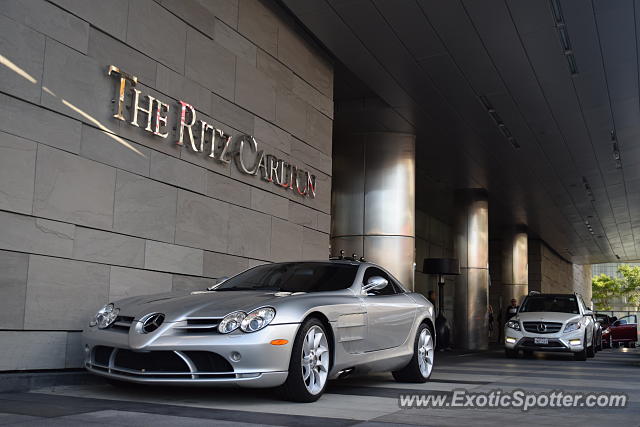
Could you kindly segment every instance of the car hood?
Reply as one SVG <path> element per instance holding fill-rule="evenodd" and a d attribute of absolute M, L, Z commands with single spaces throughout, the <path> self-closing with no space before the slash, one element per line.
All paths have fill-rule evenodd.
<path fill-rule="evenodd" d="M 119 309 L 122 316 L 133 316 L 136 321 L 149 313 L 163 313 L 166 317 L 165 322 L 179 321 L 187 317 L 222 317 L 234 311 L 243 311 L 248 312 L 256 308 L 268 305 L 275 300 L 283 298 L 274 292 L 258 291 L 198 291 L 194 292 L 178 292 L 132 297 L 113 303 Z"/>
<path fill-rule="evenodd" d="M 547 312 L 527 312 L 523 313 L 518 313 L 517 318 L 521 321 L 531 321 L 535 322 L 539 321 L 564 323 L 570 321 L 577 321 L 581 319 L 581 315 L 573 313 Z"/>

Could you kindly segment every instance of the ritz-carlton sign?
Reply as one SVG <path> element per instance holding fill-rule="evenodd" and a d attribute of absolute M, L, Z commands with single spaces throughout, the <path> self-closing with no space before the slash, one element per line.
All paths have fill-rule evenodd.
<path fill-rule="evenodd" d="M 279 186 L 296 192 L 301 196 L 314 198 L 316 194 L 316 176 L 289 163 L 259 149 L 257 141 L 250 135 L 241 135 L 234 137 L 198 118 L 195 108 L 186 102 L 178 101 L 178 110 L 176 127 L 169 123 L 171 106 L 150 95 L 145 95 L 135 87 L 138 81 L 137 77 L 129 74 L 111 64 L 108 69 L 108 75 L 117 78 L 114 118 L 124 121 L 162 138 L 168 138 L 170 128 L 176 129 L 176 145 L 182 146 L 186 145 L 195 152 L 201 153 L 216 161 L 227 164 L 233 161 L 241 173 L 252 175 L 260 175 L 261 179 Z M 124 117 L 125 103 L 125 93 L 128 86 L 132 91 L 129 121 Z"/>

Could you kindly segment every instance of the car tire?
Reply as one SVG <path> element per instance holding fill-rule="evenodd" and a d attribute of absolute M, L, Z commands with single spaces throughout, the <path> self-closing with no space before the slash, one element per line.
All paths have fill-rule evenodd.
<path fill-rule="evenodd" d="M 433 330 L 427 324 L 423 323 L 418 327 L 414 341 L 414 350 L 412 358 L 406 366 L 399 370 L 391 372 L 394 378 L 397 382 L 415 383 L 424 383 L 429 379 L 433 371 L 435 352 L 435 346 Z"/>
<path fill-rule="evenodd" d="M 636 346 L 636 342 L 630 342 L 629 345 L 630 348 L 635 348 Z"/>
<path fill-rule="evenodd" d="M 595 347 L 594 338 L 592 335 L 592 341 L 590 346 L 588 348 L 587 346 L 586 353 L 587 357 L 591 358 L 595 357 Z"/>
<path fill-rule="evenodd" d="M 518 354 L 518 351 L 516 350 L 509 349 L 505 349 L 505 356 L 508 358 L 516 358 Z"/>
<path fill-rule="evenodd" d="M 331 344 L 327 334 L 326 328 L 320 320 L 312 317 L 306 320 L 299 329 L 293 345 L 286 382 L 277 389 L 282 398 L 289 401 L 306 403 L 318 400 L 325 391 L 328 380 L 328 375 L 331 365 Z M 321 334 L 318 345 L 311 341 L 317 333 Z M 306 371 L 303 367 L 304 360 L 311 357 L 311 361 L 306 366 Z"/>

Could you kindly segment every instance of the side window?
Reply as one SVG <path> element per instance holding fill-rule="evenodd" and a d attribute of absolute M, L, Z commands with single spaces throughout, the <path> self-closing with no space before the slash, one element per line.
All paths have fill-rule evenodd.
<path fill-rule="evenodd" d="M 385 272 L 378 268 L 374 267 L 369 267 L 365 272 L 363 278 L 363 285 L 367 283 L 368 279 L 375 276 L 379 276 L 385 278 L 389 282 L 387 286 L 380 290 L 369 291 L 369 295 L 393 295 L 397 293 L 397 289 L 396 288 L 393 280 Z"/>

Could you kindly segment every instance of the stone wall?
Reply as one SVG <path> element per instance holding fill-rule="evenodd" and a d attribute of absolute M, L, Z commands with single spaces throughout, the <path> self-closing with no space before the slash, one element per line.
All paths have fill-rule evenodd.
<path fill-rule="evenodd" d="M 543 242 L 539 240 L 529 240 L 528 250 L 529 252 L 529 290 L 547 293 L 568 293 L 577 292 L 582 295 L 585 303 L 590 304 L 591 296 L 591 269 L 590 265 L 579 265 L 571 263 L 561 257 Z"/>
<path fill-rule="evenodd" d="M 330 219 L 333 69 L 330 63 L 272 3 L 255 0 L 6 0 L 0 9 L 0 297 L 5 304 L 0 314 L 0 370 L 42 369 L 76 367 L 80 364 L 79 334 L 97 308 L 109 301 L 133 295 L 167 291 L 201 289 L 213 283 L 214 278 L 226 276 L 260 263 L 283 260 L 324 258 L 328 255 Z M 194 105 L 199 117 L 230 135 L 253 134 L 261 148 L 317 176 L 317 197 L 309 198 L 242 172 L 237 168 L 176 145 L 176 128 L 165 139 L 113 118 L 116 80 L 106 74 L 109 64 L 138 77 L 137 89 L 170 105 L 175 115 L 179 99 Z"/>

